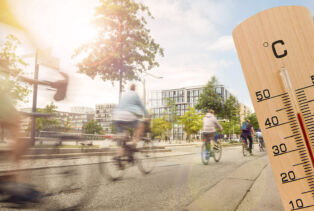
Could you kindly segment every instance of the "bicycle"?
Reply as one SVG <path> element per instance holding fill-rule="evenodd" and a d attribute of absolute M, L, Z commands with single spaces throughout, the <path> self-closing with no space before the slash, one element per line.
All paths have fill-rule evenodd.
<path fill-rule="evenodd" d="M 244 157 L 245 157 L 249 155 L 250 155 L 249 146 L 248 148 L 247 140 L 242 136 L 240 137 L 242 144 L 242 152 Z"/>
<path fill-rule="evenodd" d="M 132 166 L 137 165 L 138 169 L 144 174 L 148 174 L 154 169 L 155 165 L 154 165 L 156 157 L 155 156 L 155 151 L 151 137 L 150 133 L 149 124 L 148 122 L 145 122 L 145 134 L 138 143 L 136 149 L 127 144 L 132 140 L 132 136 L 127 129 L 123 135 L 117 134 L 114 138 L 114 142 L 120 144 L 125 152 L 123 157 L 117 157 L 115 152 L 110 155 L 106 157 L 100 155 L 99 167 L 101 174 L 107 178 L 113 181 L 121 179 L 127 168 Z"/>
<path fill-rule="evenodd" d="M 205 138 L 204 137 L 201 151 L 201 156 L 202 162 L 204 165 L 208 165 L 210 157 L 213 157 L 215 161 L 215 162 L 219 162 L 221 158 L 222 154 L 222 148 L 220 140 L 218 139 L 215 141 L 213 149 L 211 151 L 211 145 L 210 140 L 208 140 Z"/>
<path fill-rule="evenodd" d="M 262 137 L 258 137 L 257 139 L 258 139 L 259 148 L 260 152 L 264 152 L 265 150 L 265 146 L 264 141 Z"/>
<path fill-rule="evenodd" d="M 92 171 L 87 171 L 85 167 L 81 164 L 77 165 L 74 160 L 76 156 L 71 156 L 65 157 L 57 153 L 60 149 L 60 144 L 64 138 L 55 131 L 51 133 L 49 138 L 45 137 L 45 140 L 49 140 L 55 144 L 50 144 L 48 149 L 42 149 L 27 147 L 20 152 L 23 156 L 19 160 L 19 162 L 14 162 L 6 159 L 13 151 L 9 149 L 1 150 L 1 154 L 5 157 L 0 159 L 1 164 L 0 177 L 1 178 L 0 203 L 6 207 L 23 208 L 30 205 L 41 209 L 52 210 L 70 210 L 77 209 L 85 204 L 93 195 L 96 191 L 90 192 L 91 181 Z M 68 82 L 68 77 L 66 73 L 59 72 L 64 79 L 55 82 L 35 80 L 21 76 L 17 77 L 22 81 L 31 84 L 37 84 L 47 86 L 56 90 L 54 99 L 58 101 L 65 99 Z M 50 118 L 54 114 L 30 113 L 22 113 L 25 115 L 36 118 L 41 117 Z M 27 183 L 17 183 L 13 178 L 22 175 L 24 179 L 28 179 Z M 30 193 L 37 194 L 36 200 L 31 202 L 26 200 Z M 22 141 L 30 141 L 30 138 L 22 138 Z M 53 165 L 58 162 L 62 165 Z M 67 194 L 76 192 L 70 196 Z M 34 190 L 31 192 L 27 190 Z M 36 140 L 34 144 L 36 145 Z"/>

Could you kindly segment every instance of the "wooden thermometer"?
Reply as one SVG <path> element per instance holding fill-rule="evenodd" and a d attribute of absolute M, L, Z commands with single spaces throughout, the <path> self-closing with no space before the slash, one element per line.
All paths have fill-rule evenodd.
<path fill-rule="evenodd" d="M 267 151 L 285 210 L 314 210 L 314 159 L 313 155 L 314 149 L 314 25 L 312 16 L 308 8 L 297 6 L 285 6 L 270 9 L 257 14 L 237 26 L 233 32 L 233 37 L 256 114 L 264 137 Z"/>

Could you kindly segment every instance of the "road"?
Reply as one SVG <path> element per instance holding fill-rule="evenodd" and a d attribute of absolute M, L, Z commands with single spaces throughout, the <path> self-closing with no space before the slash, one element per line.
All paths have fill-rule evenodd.
<path fill-rule="evenodd" d="M 89 195 L 93 197 L 88 204 L 83 206 L 83 210 L 185 210 L 186 207 L 203 194 L 244 164 L 252 160 L 266 156 L 267 154 L 255 151 L 254 156 L 248 157 L 243 157 L 240 146 L 230 147 L 223 148 L 223 153 L 221 161 L 217 163 L 211 160 L 209 165 L 205 166 L 201 163 L 200 156 L 200 146 L 191 146 L 187 147 L 172 147 L 172 153 L 167 153 L 167 157 L 157 159 L 156 166 L 153 172 L 148 175 L 144 175 L 138 170 L 136 166 L 128 168 L 122 180 L 112 182 L 100 176 L 97 165 L 89 165 L 80 167 L 83 172 L 92 172 L 92 176 L 88 175 L 89 181 L 93 184 L 88 184 Z M 58 174 L 53 174 L 56 172 L 49 170 L 41 170 L 33 172 L 36 176 L 38 181 L 50 181 L 49 184 L 53 183 L 58 184 Z M 57 200 L 60 200 L 62 203 L 73 200 L 83 192 L 77 190 L 73 190 L 65 193 L 60 193 L 52 197 Z M 173 156 L 176 154 L 185 154 L 185 155 Z M 67 171 L 71 169 L 63 168 Z M 68 187 L 74 188 L 70 184 Z"/>

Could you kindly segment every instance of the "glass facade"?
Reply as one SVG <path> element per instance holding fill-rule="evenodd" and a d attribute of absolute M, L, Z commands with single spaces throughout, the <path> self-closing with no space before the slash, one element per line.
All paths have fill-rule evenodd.
<path fill-rule="evenodd" d="M 152 118 L 161 118 L 165 114 L 169 113 L 169 108 L 167 108 L 167 100 L 170 99 L 174 102 L 176 107 L 175 111 L 178 116 L 184 115 L 187 110 L 189 106 L 194 107 L 198 102 L 199 98 L 203 91 L 204 86 L 198 86 L 200 87 L 195 87 L 166 90 L 160 90 L 151 92 L 149 100 L 152 114 Z M 224 102 L 230 95 L 227 89 L 222 85 L 220 85 L 215 88 L 216 93 L 222 97 Z M 175 125 L 173 130 L 174 138 L 178 140 L 184 138 L 184 133 L 182 125 Z"/>
<path fill-rule="evenodd" d="M 100 125 L 106 133 L 111 133 L 112 131 L 112 112 L 115 107 L 115 104 L 97 104 L 96 107 L 95 111 L 96 109 L 95 119 Z"/>

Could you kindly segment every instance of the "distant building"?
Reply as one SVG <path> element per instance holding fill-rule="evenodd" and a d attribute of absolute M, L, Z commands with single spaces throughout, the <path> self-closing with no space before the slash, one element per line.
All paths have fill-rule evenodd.
<path fill-rule="evenodd" d="M 194 86 L 192 87 L 187 87 L 175 89 L 163 90 L 156 90 L 151 92 L 149 98 L 149 104 L 152 114 L 152 118 L 159 118 L 163 116 L 164 112 L 167 112 L 167 99 L 171 99 L 175 102 L 177 115 L 180 116 L 184 115 L 187 110 L 189 106 L 194 107 L 198 103 L 199 97 L 203 91 L 205 86 Z M 215 86 L 216 93 L 221 96 L 224 102 L 230 96 L 230 92 L 222 85 Z M 173 132 L 173 136 L 175 140 L 184 139 L 184 134 L 182 125 L 174 125 Z"/>
<path fill-rule="evenodd" d="M 57 111 L 57 118 L 60 120 L 61 124 L 62 125 L 69 124 L 71 128 L 70 132 L 82 132 L 82 129 L 85 124 L 89 121 L 95 118 L 93 113 L 77 113 L 69 112 Z"/>
<path fill-rule="evenodd" d="M 112 112 L 114 108 L 117 105 L 113 104 L 97 104 L 96 106 L 95 119 L 101 126 L 103 129 L 105 133 L 112 133 Z"/>
<path fill-rule="evenodd" d="M 54 118 L 58 119 L 60 122 L 62 127 L 67 123 L 69 124 L 71 128 L 69 132 L 82 132 L 82 127 L 89 121 L 93 119 L 94 119 L 94 113 L 77 113 L 60 111 L 56 111 L 56 115 Z M 21 126 L 22 131 L 28 131 L 26 130 L 30 128 L 31 118 L 26 116 L 27 117 L 22 116 L 25 118 L 22 118 L 20 126 Z M 20 111 L 30 113 L 32 109 L 30 108 L 24 108 Z"/>
<path fill-rule="evenodd" d="M 71 107 L 71 112 L 74 113 L 89 114 L 94 114 L 95 112 L 96 111 L 92 108 L 90 107 L 78 106 L 74 106 L 76 107 Z"/>
<path fill-rule="evenodd" d="M 252 112 L 250 108 L 247 106 L 241 103 L 240 104 L 240 121 L 241 123 L 244 122 L 245 118 Z"/>

